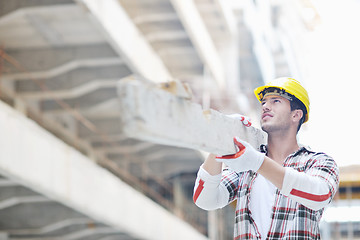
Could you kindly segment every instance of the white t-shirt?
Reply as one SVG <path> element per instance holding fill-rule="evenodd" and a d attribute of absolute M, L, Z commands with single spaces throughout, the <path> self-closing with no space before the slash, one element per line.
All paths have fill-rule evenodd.
<path fill-rule="evenodd" d="M 250 194 L 250 205 L 249 207 L 256 225 L 261 235 L 262 239 L 266 239 L 267 234 L 270 228 L 271 220 L 272 207 L 274 203 L 274 196 L 276 188 L 274 185 L 260 174 L 258 174 L 252 187 L 252 190 Z"/>

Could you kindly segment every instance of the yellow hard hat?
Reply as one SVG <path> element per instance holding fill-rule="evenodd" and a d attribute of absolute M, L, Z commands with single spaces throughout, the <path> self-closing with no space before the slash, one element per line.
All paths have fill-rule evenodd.
<path fill-rule="evenodd" d="M 306 109 L 305 120 L 304 122 L 308 121 L 309 113 L 310 108 L 309 110 L 310 103 L 307 91 L 303 87 L 300 83 L 300 82 L 292 78 L 286 77 L 281 77 L 269 82 L 265 85 L 257 88 L 254 91 L 255 94 L 258 100 L 261 102 L 264 96 L 269 88 L 274 88 L 282 90 L 287 93 L 295 97 L 301 102 L 303 103 Z"/>

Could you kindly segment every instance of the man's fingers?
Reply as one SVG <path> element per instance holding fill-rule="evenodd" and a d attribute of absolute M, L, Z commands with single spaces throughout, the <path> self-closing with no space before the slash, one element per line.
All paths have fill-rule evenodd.
<path fill-rule="evenodd" d="M 246 120 L 242 121 L 243 123 L 246 127 L 250 127 L 252 124 L 250 121 L 245 119 Z"/>
<path fill-rule="evenodd" d="M 252 124 L 250 118 L 242 115 L 240 114 L 231 114 L 226 116 L 233 118 L 234 119 L 240 120 L 246 127 L 250 127 Z"/>
<path fill-rule="evenodd" d="M 245 145 L 241 142 L 240 138 L 236 137 L 235 136 L 233 140 L 237 150 L 238 151 L 234 154 L 220 156 L 216 156 L 216 159 L 233 159 L 240 157 L 245 151 L 246 149 Z M 220 161 L 222 160 L 218 160 Z"/>

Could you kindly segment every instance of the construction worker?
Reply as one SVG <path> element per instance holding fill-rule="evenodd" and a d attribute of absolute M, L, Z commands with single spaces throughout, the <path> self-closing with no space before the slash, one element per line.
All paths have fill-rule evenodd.
<path fill-rule="evenodd" d="M 326 154 L 321 152 L 315 152 L 308 148 L 298 144 L 296 136 L 302 124 L 309 119 L 309 100 L 307 92 L 296 79 L 288 78 L 279 78 L 263 86 L 255 89 L 254 93 L 262 105 L 261 127 L 268 135 L 267 145 L 261 146 L 261 151 L 256 150 L 239 136 L 234 136 L 234 143 L 238 151 L 233 155 L 218 156 L 211 153 L 199 169 L 194 189 L 194 201 L 197 206 L 206 210 L 213 210 L 223 207 L 237 199 L 235 216 L 234 239 L 320 239 L 319 222 L 325 207 L 331 202 L 338 188 L 339 180 L 339 170 L 334 160 Z M 239 118 L 244 121 L 244 116 Z M 222 168 L 223 163 L 227 166 Z"/>

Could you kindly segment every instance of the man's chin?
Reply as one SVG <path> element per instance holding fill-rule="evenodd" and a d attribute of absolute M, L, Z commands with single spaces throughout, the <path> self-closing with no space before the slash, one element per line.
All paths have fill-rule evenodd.
<path fill-rule="evenodd" d="M 261 125 L 261 129 L 265 132 L 267 132 L 266 127 L 263 126 L 265 125 Z"/>
<path fill-rule="evenodd" d="M 268 133 L 270 128 L 271 128 L 268 124 L 264 123 L 261 123 L 261 128 L 264 132 Z"/>

